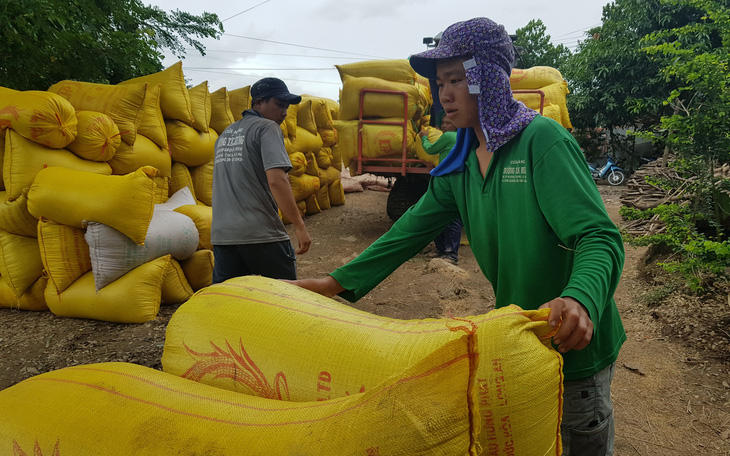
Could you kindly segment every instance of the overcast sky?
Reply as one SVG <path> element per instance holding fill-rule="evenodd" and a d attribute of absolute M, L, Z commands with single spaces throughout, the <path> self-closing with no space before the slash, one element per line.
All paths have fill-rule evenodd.
<path fill-rule="evenodd" d="M 225 32 L 220 40 L 203 40 L 207 50 L 205 58 L 191 48 L 183 60 L 183 72 L 192 86 L 208 80 L 210 92 L 223 87 L 234 89 L 249 85 L 262 77 L 275 76 L 285 80 L 291 92 L 337 99 L 341 83 L 334 65 L 374 59 L 399 59 L 427 49 L 422 38 L 436 35 L 452 23 L 483 15 L 505 26 L 510 34 L 534 19 L 542 19 L 554 44 L 563 44 L 572 49 L 585 35 L 585 31 L 600 24 L 603 6 L 613 2 L 608 0 L 447 0 L 242 0 L 142 0 L 168 12 L 178 9 L 196 15 L 206 12 L 215 13 L 224 24 Z M 179 60 L 168 54 L 163 63 L 167 67 Z"/>

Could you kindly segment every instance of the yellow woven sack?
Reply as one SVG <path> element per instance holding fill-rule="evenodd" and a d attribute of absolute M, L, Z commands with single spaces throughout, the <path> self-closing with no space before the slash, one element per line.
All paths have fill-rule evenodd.
<path fill-rule="evenodd" d="M 128 144 L 134 144 L 138 126 L 141 121 L 141 114 L 147 89 L 147 84 L 132 84 L 124 86 L 103 84 L 65 80 L 51 86 L 47 91 L 56 93 L 67 99 L 77 111 L 90 111 L 106 113 L 115 122 L 120 131 L 122 140 Z"/>
<path fill-rule="evenodd" d="M 169 199 L 169 189 L 170 177 L 160 176 L 154 177 L 155 186 L 154 203 L 157 204 L 161 204 L 165 202 Z"/>
<path fill-rule="evenodd" d="M 181 163 L 173 162 L 172 167 L 169 188 L 169 194 L 170 196 L 174 194 L 185 187 L 189 188 L 193 198 L 197 200 L 192 178 L 188 167 Z"/>
<path fill-rule="evenodd" d="M 235 121 L 234 116 L 231 111 L 227 89 L 223 87 L 218 90 L 210 94 L 211 100 L 211 114 L 210 127 L 220 134 Z"/>
<path fill-rule="evenodd" d="M 561 73 L 555 68 L 544 66 L 536 66 L 526 69 L 513 69 L 510 76 L 510 85 L 513 90 L 518 89 L 538 89 L 556 83 L 561 83 L 564 79 Z"/>
<path fill-rule="evenodd" d="M 13 201 L 7 201 L 6 192 L 0 192 L 0 230 L 4 230 L 12 234 L 31 237 L 37 236 L 37 230 L 38 220 L 30 214 L 27 208 L 27 189 L 25 189 L 18 198 Z"/>
<path fill-rule="evenodd" d="M 111 174 L 111 167 L 106 163 L 86 160 L 65 149 L 52 149 L 26 139 L 13 130 L 9 130 L 6 136 L 3 169 L 3 178 L 6 190 L 6 196 L 9 201 L 15 200 L 32 184 L 38 172 L 48 167 L 62 167 L 96 174 L 107 175 Z"/>
<path fill-rule="evenodd" d="M 120 132 L 117 126 L 110 117 L 102 113 L 90 111 L 77 111 L 76 115 L 78 120 L 78 134 L 74 141 L 68 144 L 67 148 L 78 156 L 84 159 L 93 161 L 104 162 L 109 161 L 114 155 L 121 142 Z"/>
<path fill-rule="evenodd" d="M 362 152 L 364 157 L 373 158 L 401 155 L 404 127 L 397 125 L 363 124 L 361 129 L 362 133 Z M 339 149 L 344 166 L 350 166 L 352 158 L 358 156 L 358 135 L 359 121 L 335 121 L 335 127 L 338 131 L 339 139 Z M 417 135 L 412 129 L 411 123 L 407 121 L 406 146 L 406 158 L 415 158 L 415 139 Z M 397 122 L 401 119 L 393 118 L 380 120 Z"/>
<path fill-rule="evenodd" d="M 164 275 L 161 291 L 161 304 L 178 304 L 186 301 L 192 296 L 194 292 L 186 277 L 182 268 L 179 262 L 173 258 L 171 258 Z"/>
<path fill-rule="evenodd" d="M 317 200 L 318 205 L 321 210 L 326 210 L 330 208 L 331 204 L 329 198 L 329 190 L 327 184 L 321 186 L 319 190 L 315 192 L 315 196 Z"/>
<path fill-rule="evenodd" d="M 292 141 L 296 140 L 297 131 L 296 127 L 297 127 L 298 112 L 299 106 L 298 104 L 291 104 L 287 111 L 287 116 L 284 122 L 286 124 L 285 128 L 288 135 L 288 140 Z"/>
<path fill-rule="evenodd" d="M 215 143 L 219 135 L 214 131 L 210 131 L 206 133 L 200 132 L 189 126 L 181 122 L 173 120 L 166 120 L 166 125 L 171 156 L 174 161 L 179 162 L 191 167 L 201 165 L 213 160 Z"/>
<path fill-rule="evenodd" d="M 154 208 L 154 177 L 157 171 L 150 167 L 143 167 L 133 173 L 121 176 L 105 176 L 59 167 L 50 167 L 39 172 L 28 194 L 28 211 L 38 219 L 43 217 L 53 221 L 77 228 L 84 228 L 84 221 L 91 220 L 110 226 L 127 235 L 138 245 L 143 245 Z"/>
<path fill-rule="evenodd" d="M 304 129 L 312 134 L 317 134 L 317 125 L 315 119 L 312 105 L 314 100 L 310 99 L 303 99 L 301 103 L 298 104 L 296 123 L 298 128 Z M 299 134 L 298 130 L 297 134 Z"/>
<path fill-rule="evenodd" d="M 556 120 L 566 128 L 571 129 L 572 125 L 569 118 L 566 101 L 566 96 L 569 92 L 566 81 L 562 81 L 546 86 L 540 87 L 536 90 L 541 90 L 545 96 L 544 104 L 546 107 L 550 105 L 557 105 L 560 110 L 560 117 Z M 521 93 L 517 92 L 513 94 L 516 99 L 523 102 L 529 108 L 539 111 L 541 95 L 533 93 Z M 547 116 L 554 119 L 555 113 Z M 543 115 L 547 112 L 544 110 Z"/>
<path fill-rule="evenodd" d="M 341 172 L 336 168 L 331 166 L 322 170 L 324 174 L 324 183 L 328 185 L 333 183 L 341 178 Z"/>
<path fill-rule="evenodd" d="M 339 104 L 337 101 L 327 98 L 323 98 L 325 101 L 327 105 L 331 115 L 332 120 L 338 120 L 339 118 L 339 108 L 340 110 Z"/>
<path fill-rule="evenodd" d="M 208 206 L 212 206 L 212 191 L 213 173 L 214 161 L 212 160 L 205 164 L 189 168 L 190 175 L 195 189 L 195 194 L 200 202 Z"/>
<path fill-rule="evenodd" d="M 307 96 L 302 98 L 311 99 L 311 107 L 317 129 L 333 129 L 333 120 L 330 108 L 325 98 L 319 97 Z"/>
<path fill-rule="evenodd" d="M 303 174 L 299 176 L 293 175 L 289 175 L 290 183 L 294 195 L 295 201 L 299 201 L 304 200 L 310 196 L 314 195 L 320 188 L 320 181 L 318 177 L 307 174 Z"/>
<path fill-rule="evenodd" d="M 314 134 L 307 130 L 299 126 L 296 127 L 297 132 L 296 137 L 291 142 L 291 154 L 298 152 L 303 152 L 303 153 L 319 151 L 323 146 L 323 142 L 322 139 L 316 131 L 316 129 Z"/>
<path fill-rule="evenodd" d="M 293 167 L 289 173 L 290 177 L 293 176 L 300 176 L 305 173 L 306 165 L 307 160 L 305 156 L 302 152 L 294 152 L 288 156 Z"/>
<path fill-rule="evenodd" d="M 337 132 L 334 128 L 326 129 L 320 128 L 317 130 L 323 142 L 323 146 L 327 147 L 331 147 L 338 142 L 338 137 Z"/>
<path fill-rule="evenodd" d="M 34 237 L 19 236 L 0 230 L 0 276 L 2 276 L 14 294 L 18 297 L 22 295 L 41 275 L 43 271 L 43 266 L 40 255 L 38 239 Z"/>
<path fill-rule="evenodd" d="M 373 77 L 356 77 L 344 76 L 340 109 L 340 120 L 354 120 L 359 118 L 360 94 L 362 89 L 368 89 L 385 90 L 405 93 L 406 101 L 403 94 L 379 93 L 365 93 L 363 100 L 363 118 L 375 118 L 398 117 L 402 119 L 404 115 L 409 119 L 423 114 L 423 108 L 417 104 L 420 97 L 418 87 L 412 84 L 400 83 Z"/>
<path fill-rule="evenodd" d="M 420 159 L 429 162 L 435 166 L 439 164 L 439 155 L 437 154 L 431 155 L 426 152 L 421 141 L 420 137 L 414 141 L 415 149 L 416 156 Z M 441 137 L 442 133 L 439 129 L 432 127 L 425 127 L 425 128 L 429 142 L 433 144 Z"/>
<path fill-rule="evenodd" d="M 162 88 L 162 84 L 153 84 L 148 84 L 144 102 L 140 116 L 140 121 L 138 133 L 150 139 L 163 149 L 167 149 L 167 135 L 162 112 L 160 106 L 160 99 Z"/>
<path fill-rule="evenodd" d="M 49 310 L 45 302 L 44 293 L 48 278 L 41 276 L 18 298 L 8 285 L 5 279 L 0 276 L 0 308 L 7 308 L 34 311 L 45 311 Z"/>
<path fill-rule="evenodd" d="M 214 261 L 213 251 L 208 249 L 197 250 L 190 258 L 179 262 L 186 277 L 193 291 L 197 291 L 212 284 Z"/>
<path fill-rule="evenodd" d="M 28 139 L 50 148 L 63 148 L 76 138 L 77 130 L 77 121 L 74 107 L 64 98 L 54 93 L 39 91 L 18 91 L 0 86 L 0 139 L 3 135 L 6 128 L 11 128 Z"/>
<path fill-rule="evenodd" d="M 339 144 L 339 139 L 337 143 L 331 146 L 331 148 L 333 159 L 332 167 L 336 168 L 337 170 L 342 171 L 343 160 L 342 157 L 342 150 Z"/>
<path fill-rule="evenodd" d="M 242 120 L 242 114 L 246 109 L 250 109 L 252 101 L 250 98 L 250 85 L 245 87 L 231 90 L 228 91 L 228 97 L 234 121 Z"/>
<path fill-rule="evenodd" d="M 35 453 L 83 456 L 103 454 L 166 455 L 174 454 L 283 455 L 329 456 L 334 455 L 476 455 L 474 410 L 475 390 L 471 367 L 476 361 L 465 336 L 443 346 L 364 392 L 323 402 L 291 402 L 234 393 L 197 383 L 146 367 L 125 363 L 104 363 L 70 367 L 32 377 L 0 392 L 0 447 L 15 449 L 16 454 Z M 260 372 L 252 371 L 251 377 L 260 381 L 262 393 L 274 393 L 280 382 L 273 379 L 270 385 Z"/>
<path fill-rule="evenodd" d="M 345 193 L 340 178 L 332 183 L 328 186 L 330 202 L 332 206 L 337 206 L 345 204 Z"/>
<path fill-rule="evenodd" d="M 314 215 L 321 212 L 322 210 L 319 205 L 316 195 L 316 191 L 315 193 L 308 197 L 304 199 L 306 206 L 306 215 Z"/>
<path fill-rule="evenodd" d="M 193 220 L 199 233 L 199 244 L 198 249 L 207 249 L 212 250 L 211 234 L 212 208 L 213 207 L 199 204 L 197 205 L 184 205 L 174 209 L 175 211 L 188 216 Z"/>
<path fill-rule="evenodd" d="M 115 155 L 109 162 L 113 174 L 118 175 L 128 174 L 144 166 L 151 166 L 158 170 L 159 176 L 166 177 L 171 176 L 172 158 L 168 150 L 159 146 L 158 144 L 143 135 L 139 134 L 134 145 L 131 146 L 124 143 L 119 146 Z"/>
<path fill-rule="evenodd" d="M 347 64 L 335 65 L 343 82 L 346 76 L 357 77 L 375 77 L 391 81 L 409 84 L 413 84 L 418 77 L 417 73 L 413 70 L 407 59 L 394 59 L 390 60 L 378 60 L 358 62 Z"/>
<path fill-rule="evenodd" d="M 112 282 L 97 292 L 92 271 L 86 273 L 60 293 L 50 282 L 45 291 L 45 300 L 50 310 L 57 316 L 79 318 L 85 318 L 118 323 L 142 323 L 153 319 L 158 315 L 161 298 L 161 290 L 165 274 L 171 257 L 166 255 L 137 267 L 118 279 Z"/>
<path fill-rule="evenodd" d="M 81 276 L 92 270 L 89 248 L 84 238 L 85 230 L 56 223 L 49 220 L 41 219 L 38 223 L 38 243 L 43 267 L 51 285 L 59 292 L 63 291 Z"/>
<path fill-rule="evenodd" d="M 322 168 L 329 168 L 332 164 L 332 155 L 330 147 L 322 147 L 322 148 L 314 152 L 315 158 L 319 167 Z"/>
<path fill-rule="evenodd" d="M 211 104 L 210 93 L 208 87 L 208 81 L 204 81 L 196 86 L 189 89 L 193 119 L 192 127 L 201 132 L 208 133 L 211 117 Z"/>
<path fill-rule="evenodd" d="M 160 108 L 165 119 L 173 119 L 182 121 L 188 125 L 192 125 L 193 121 L 193 117 L 190 98 L 188 90 L 186 86 L 182 66 L 182 60 L 159 72 L 121 82 L 119 85 L 126 85 L 138 83 L 157 84 L 161 84 L 162 87 L 160 97 Z"/>
<path fill-rule="evenodd" d="M 480 432 L 478 440 L 486 454 L 531 456 L 560 455 L 560 420 L 562 412 L 562 356 L 549 345 L 554 330 L 547 321 L 549 310 L 525 311 L 514 305 L 467 318 L 464 322 L 440 319 L 400 320 L 374 315 L 286 283 L 258 276 L 246 276 L 215 284 L 200 291 L 178 309 L 168 324 L 162 363 L 165 372 L 226 389 L 257 395 L 266 393 L 247 372 L 256 372 L 272 385 L 278 385 L 282 399 L 293 401 L 327 400 L 370 389 L 384 379 L 411 365 L 458 336 L 447 328 L 448 322 L 476 327 L 476 351 L 480 356 L 476 375 Z"/>

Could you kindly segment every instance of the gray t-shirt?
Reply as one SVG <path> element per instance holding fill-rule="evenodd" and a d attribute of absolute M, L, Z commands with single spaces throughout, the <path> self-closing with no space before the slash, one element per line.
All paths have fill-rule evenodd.
<path fill-rule="evenodd" d="M 229 126 L 216 140 L 213 179 L 211 240 L 213 245 L 225 245 L 256 244 L 289 240 L 289 236 L 278 214 L 278 207 L 269 187 L 266 175 L 266 169 L 281 168 L 288 172 L 291 168 L 291 163 L 285 149 L 281 128 L 273 121 L 263 118 L 255 110 L 245 110 L 242 119 Z"/>

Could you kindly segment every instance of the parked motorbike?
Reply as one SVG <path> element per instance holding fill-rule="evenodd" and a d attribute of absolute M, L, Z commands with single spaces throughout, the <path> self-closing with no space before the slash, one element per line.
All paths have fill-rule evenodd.
<path fill-rule="evenodd" d="M 622 184 L 625 179 L 625 173 L 621 168 L 616 165 L 611 156 L 608 156 L 606 164 L 602 167 L 598 168 L 594 167 L 590 164 L 588 164 L 590 171 L 594 181 L 597 181 L 605 179 L 611 185 L 617 186 Z"/>

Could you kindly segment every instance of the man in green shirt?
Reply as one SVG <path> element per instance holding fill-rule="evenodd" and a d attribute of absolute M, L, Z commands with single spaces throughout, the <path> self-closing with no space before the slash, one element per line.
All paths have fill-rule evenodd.
<path fill-rule="evenodd" d="M 609 390 L 616 358 L 626 337 L 613 296 L 622 271 L 624 256 L 622 237 L 608 216 L 578 144 L 563 126 L 530 110 L 512 97 L 509 80 L 515 48 L 503 27 L 486 18 L 477 18 L 447 27 L 437 48 L 410 57 L 411 66 L 420 74 L 437 81 L 440 101 L 448 117 L 459 129 L 453 151 L 434 169 L 427 193 L 394 224 L 390 230 L 349 263 L 323 278 L 301 280 L 292 282 L 327 296 L 337 294 L 353 302 L 363 296 L 404 262 L 421 251 L 451 220 L 460 216 L 473 253 L 481 269 L 494 288 L 497 308 L 514 303 L 525 309 L 550 308 L 549 324 L 560 327 L 552 341 L 564 358 L 563 422 L 561 427 L 564 455 L 613 455 L 613 410 Z"/>

